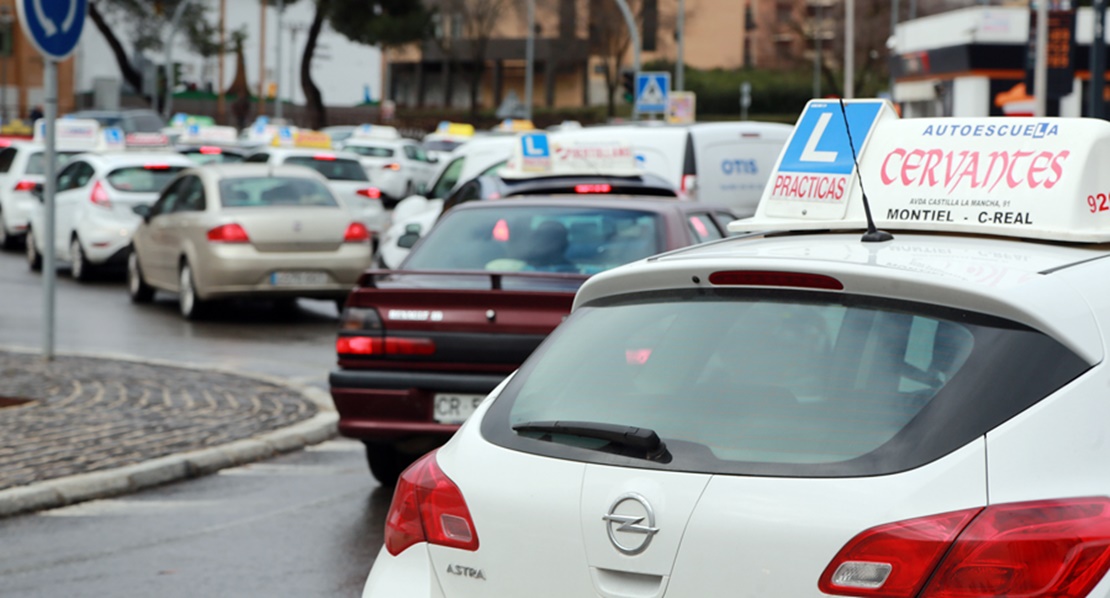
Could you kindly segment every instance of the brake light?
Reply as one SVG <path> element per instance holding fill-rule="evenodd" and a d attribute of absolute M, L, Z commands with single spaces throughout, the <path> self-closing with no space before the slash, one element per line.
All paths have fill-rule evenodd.
<path fill-rule="evenodd" d="M 843 290 L 843 285 L 839 280 L 825 275 L 802 273 L 767 271 L 718 271 L 709 275 L 709 283 L 716 285 L 795 287 L 828 290 Z"/>
<path fill-rule="evenodd" d="M 90 201 L 94 204 L 106 208 L 110 208 L 112 204 L 108 195 L 101 182 L 97 180 L 92 189 L 90 195 Z"/>
<path fill-rule="evenodd" d="M 688 192 L 694 190 L 696 187 L 696 175 L 691 174 L 687 174 L 682 176 L 680 184 L 680 190 L 684 192 Z"/>
<path fill-rule="evenodd" d="M 403 355 L 434 355 L 436 347 L 434 341 L 424 338 L 388 337 L 350 336 L 339 336 L 336 342 L 336 352 L 341 355 L 381 356 L 386 355 L 394 356 Z"/>
<path fill-rule="evenodd" d="M 461 492 L 451 479 L 439 468 L 435 458 L 437 451 L 432 451 L 414 463 L 402 473 L 398 481 L 387 517 L 384 542 L 389 553 L 396 556 L 412 545 L 422 542 L 471 551 L 477 551 L 479 543 L 474 524 Z"/>
<path fill-rule="evenodd" d="M 239 224 L 231 223 L 219 226 L 209 230 L 207 233 L 207 240 L 211 242 L 232 243 L 249 243 L 249 237 L 244 229 Z"/>
<path fill-rule="evenodd" d="M 492 233 L 493 240 L 500 242 L 508 242 L 510 239 L 510 230 L 507 221 L 504 219 L 499 219 L 495 224 Z"/>
<path fill-rule="evenodd" d="M 579 184 L 574 187 L 575 193 L 582 194 L 601 194 L 610 193 L 612 190 L 612 186 L 608 184 Z"/>
<path fill-rule="evenodd" d="M 400 171 L 402 166 L 398 163 L 387 163 L 382 166 L 382 169 L 385 170 Z"/>
<path fill-rule="evenodd" d="M 344 243 L 364 243 L 370 241 L 370 234 L 367 228 L 362 223 L 354 222 L 347 227 L 344 237 Z"/>
<path fill-rule="evenodd" d="M 360 189 L 356 191 L 357 194 L 371 199 L 380 199 L 381 195 L 380 189 L 373 187 L 368 188 Z"/>
<path fill-rule="evenodd" d="M 142 167 L 147 170 L 167 170 L 170 168 L 168 164 L 155 163 L 153 164 L 146 164 Z"/>
<path fill-rule="evenodd" d="M 16 183 L 13 191 L 31 191 L 35 188 L 36 183 L 32 181 L 23 180 Z"/>
<path fill-rule="evenodd" d="M 199 148 L 199 153 L 205 155 L 218 155 L 222 154 L 222 148 L 213 146 L 203 146 Z"/>
<path fill-rule="evenodd" d="M 925 598 L 975 598 L 992 596 L 1055 597 L 1085 597 L 1110 570 L 1110 498 L 1100 497 L 1003 504 L 888 524 L 867 530 L 851 540 L 827 567 L 818 584 L 820 591 L 835 595 L 890 597 L 915 596 L 925 581 L 929 583 L 919 595 Z"/>
<path fill-rule="evenodd" d="M 337 158 L 332 154 L 327 154 L 322 153 L 313 155 L 313 159 L 319 161 L 333 161 Z"/>

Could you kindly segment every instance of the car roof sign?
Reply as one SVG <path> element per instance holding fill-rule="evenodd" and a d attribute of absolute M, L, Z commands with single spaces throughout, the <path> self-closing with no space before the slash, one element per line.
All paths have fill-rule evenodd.
<path fill-rule="evenodd" d="M 103 141 L 99 122 L 92 119 L 56 119 L 55 124 L 55 130 L 57 149 L 67 151 L 89 151 L 99 149 Z M 35 123 L 33 131 L 33 142 L 41 144 L 45 142 L 45 119 L 38 119 Z M 119 145 L 122 147 L 122 137 Z"/>
<path fill-rule="evenodd" d="M 400 139 L 401 135 L 395 127 L 386 125 L 382 125 L 362 124 L 355 129 L 352 134 L 352 139 Z"/>
<path fill-rule="evenodd" d="M 876 224 L 881 229 L 955 232 L 1090 243 L 1110 242 L 1110 172 L 1105 167 L 1106 153 L 1110 148 L 1110 122 L 1083 118 L 926 118 L 900 119 L 885 101 L 866 130 L 850 125 L 859 159 L 859 170 Z M 845 131 L 843 118 L 828 118 L 822 133 L 816 118 L 812 125 L 800 126 L 815 101 L 811 101 L 783 152 L 764 192 L 755 216 L 732 223 L 729 230 L 847 230 L 867 228 L 859 183 L 838 171 L 799 171 L 794 156 L 829 162 L 827 152 L 838 152 L 845 148 L 826 146 L 821 139 L 835 128 Z M 858 102 L 845 101 L 846 108 Z"/>
<path fill-rule="evenodd" d="M 273 137 L 272 145 L 276 147 L 312 149 L 323 149 L 330 150 L 332 147 L 331 137 L 327 134 L 319 131 L 303 130 L 299 130 L 289 127 L 282 126 L 277 129 L 277 135 Z"/>
<path fill-rule="evenodd" d="M 635 176 L 640 174 L 633 149 L 625 142 L 606 140 L 576 140 L 560 134 L 550 134 L 543 132 L 520 133 L 513 147 L 513 154 L 498 174 L 505 179 L 521 179 L 542 176 Z"/>
<path fill-rule="evenodd" d="M 177 140 L 178 144 L 233 144 L 237 142 L 238 134 L 234 127 L 226 126 L 204 126 L 192 124 L 187 126 Z"/>

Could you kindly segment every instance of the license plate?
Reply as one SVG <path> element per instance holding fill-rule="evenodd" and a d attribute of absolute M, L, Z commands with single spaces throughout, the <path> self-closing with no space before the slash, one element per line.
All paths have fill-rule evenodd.
<path fill-rule="evenodd" d="M 327 284 L 329 275 L 325 272 L 315 271 L 279 271 L 271 273 L 270 280 L 271 285 L 276 286 L 309 286 Z"/>
<path fill-rule="evenodd" d="M 436 394 L 434 398 L 434 420 L 440 423 L 461 424 L 475 411 L 486 395 L 460 394 Z"/>

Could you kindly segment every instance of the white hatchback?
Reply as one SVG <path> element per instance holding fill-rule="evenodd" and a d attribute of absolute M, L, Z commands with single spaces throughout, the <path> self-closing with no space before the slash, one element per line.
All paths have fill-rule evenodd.
<path fill-rule="evenodd" d="M 732 229 L 768 231 L 664 254 L 594 276 L 580 289 L 571 315 L 512 377 L 490 395 L 450 442 L 402 473 L 386 521 L 385 542 L 364 588 L 365 597 L 881 596 L 885 597 L 1110 596 L 1110 481 L 1106 473 L 1110 335 L 1110 231 L 1106 168 L 1110 122 L 1082 119 L 896 119 L 887 103 L 848 103 L 851 136 L 863 149 L 858 170 L 836 104 L 815 102 L 807 108 L 753 219 L 733 223 Z M 874 194 L 871 206 L 883 235 L 865 214 L 861 184 Z M 841 203 L 817 205 L 809 196 L 842 190 Z"/>
<path fill-rule="evenodd" d="M 36 185 L 42 182 L 45 169 L 45 149 L 42 145 L 32 142 L 15 142 L 0 151 L 0 249 L 16 249 L 22 242 L 26 233 L 30 217 L 38 200 L 32 193 Z M 61 168 L 64 163 L 79 152 L 58 150 L 56 155 L 57 169 Z"/>

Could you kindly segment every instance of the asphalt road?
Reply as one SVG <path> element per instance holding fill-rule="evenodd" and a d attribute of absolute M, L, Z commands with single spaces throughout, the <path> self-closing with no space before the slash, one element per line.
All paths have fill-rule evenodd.
<path fill-rule="evenodd" d="M 382 542 L 382 526 L 391 496 L 368 474 L 361 443 L 341 439 L 279 458 L 127 496 L 0 520 L 0 597 L 109 596 L 357 596 Z M 56 351 L 135 356 L 277 375 L 326 388 L 326 375 L 334 363 L 335 307 L 331 302 L 301 301 L 299 310 L 281 311 L 264 304 L 232 305 L 209 321 L 191 323 L 179 318 L 175 296 L 160 294 L 153 305 L 132 306 L 120 278 L 108 278 L 89 284 L 75 283 L 64 270 L 58 273 Z M 42 276 L 30 273 L 19 253 L 0 253 L 0 346 L 36 349 L 42 346 Z"/>

